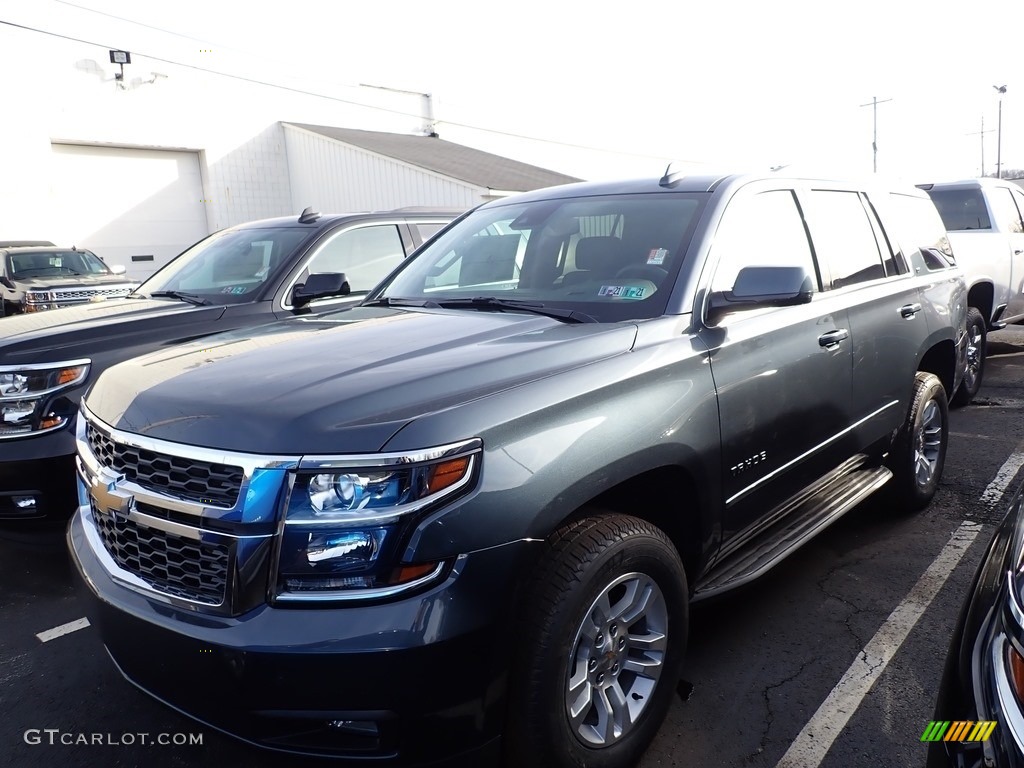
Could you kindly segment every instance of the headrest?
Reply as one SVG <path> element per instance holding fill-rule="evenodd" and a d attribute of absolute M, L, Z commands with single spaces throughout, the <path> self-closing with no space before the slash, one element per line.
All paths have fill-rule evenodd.
<path fill-rule="evenodd" d="M 576 244 L 575 257 L 575 266 L 577 270 L 597 270 L 601 271 L 612 269 L 620 257 L 622 243 L 618 238 L 611 236 L 582 237 Z"/>

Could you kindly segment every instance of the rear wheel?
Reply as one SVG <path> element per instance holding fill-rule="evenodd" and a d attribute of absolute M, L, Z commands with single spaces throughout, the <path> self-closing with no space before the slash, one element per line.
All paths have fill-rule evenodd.
<path fill-rule="evenodd" d="M 551 768 L 627 768 L 646 750 L 667 712 L 683 663 L 688 619 L 688 596 L 685 572 L 673 544 L 662 531 L 644 520 L 622 515 L 600 515 L 573 522 L 553 535 L 527 593 L 523 621 L 524 631 L 510 681 L 509 723 L 506 735 L 506 765 Z"/>
<path fill-rule="evenodd" d="M 906 421 L 899 434 L 889 459 L 889 467 L 894 474 L 888 485 L 890 497 L 899 510 L 910 512 L 922 509 L 930 502 L 935 493 L 942 475 L 948 439 L 948 408 L 945 390 L 937 376 L 926 372 L 918 372 L 915 378 L 914 391 Z"/>
<path fill-rule="evenodd" d="M 977 308 L 969 307 L 967 314 L 967 364 L 961 384 L 950 403 L 953 407 L 961 407 L 970 403 L 981 388 L 985 364 L 987 340 L 987 330 L 984 316 Z"/>

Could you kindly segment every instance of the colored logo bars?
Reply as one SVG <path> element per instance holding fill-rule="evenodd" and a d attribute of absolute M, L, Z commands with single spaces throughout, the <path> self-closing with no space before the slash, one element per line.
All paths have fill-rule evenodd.
<path fill-rule="evenodd" d="M 998 723 L 994 721 L 931 721 L 920 738 L 921 742 L 947 741 L 970 742 L 983 742 L 988 740 Z"/>

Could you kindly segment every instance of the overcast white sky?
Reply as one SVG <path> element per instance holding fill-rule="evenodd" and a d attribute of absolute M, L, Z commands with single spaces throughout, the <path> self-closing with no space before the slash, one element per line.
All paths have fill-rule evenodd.
<path fill-rule="evenodd" d="M 820 173 L 871 172 L 872 108 L 862 104 L 885 99 L 877 108 L 879 171 L 921 181 L 977 175 L 981 169 L 981 120 L 985 125 L 985 172 L 996 171 L 998 95 L 992 85 L 1007 85 L 1002 118 L 1002 168 L 1024 169 L 1024 3 L 1019 0 L 861 0 L 845 4 L 798 0 L 689 2 L 542 0 L 417 0 L 275 0 L 0 0 L 0 18 L 166 59 L 356 101 L 379 101 L 379 95 L 357 84 L 368 83 L 433 94 L 440 137 L 587 178 L 660 173 L 669 158 L 694 162 L 693 168 L 742 169 L 785 165 Z M 412 95 L 398 104 L 413 113 L 421 106 Z"/>

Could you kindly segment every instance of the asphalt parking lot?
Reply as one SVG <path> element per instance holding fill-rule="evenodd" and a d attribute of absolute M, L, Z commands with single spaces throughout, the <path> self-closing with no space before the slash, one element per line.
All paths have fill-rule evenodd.
<path fill-rule="evenodd" d="M 871 502 L 858 508 L 756 584 L 694 607 L 685 676 L 693 691 L 676 699 L 667 721 L 640 766 L 749 766 L 771 768 L 839 768 L 924 765 L 925 747 L 919 740 L 931 714 L 949 636 L 972 576 L 1024 458 L 1024 329 L 1015 327 L 991 335 L 986 382 L 974 405 L 951 413 L 952 432 L 943 481 L 931 506 L 909 518 Z M 84 615 L 67 558 L 60 544 L 29 546 L 0 539 L 0 766 L 178 766 L 198 764 L 270 766 L 325 765 L 323 761 L 301 760 L 253 749 L 195 724 L 142 694 L 118 676 L 93 629 L 79 621 Z"/>

